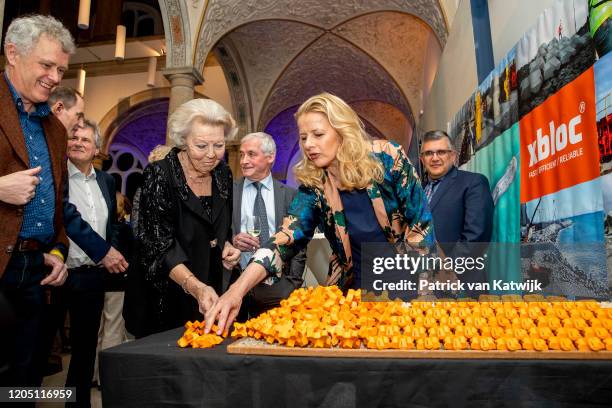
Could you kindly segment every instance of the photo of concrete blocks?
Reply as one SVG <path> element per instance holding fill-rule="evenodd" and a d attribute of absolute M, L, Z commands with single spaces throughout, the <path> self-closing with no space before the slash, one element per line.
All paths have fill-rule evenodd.
<path fill-rule="evenodd" d="M 595 49 L 586 24 L 572 37 L 561 36 L 539 46 L 536 56 L 528 63 L 519 68 L 518 72 L 519 90 L 519 106 L 521 118 L 543 102 L 551 95 L 573 80 L 595 63 Z"/>

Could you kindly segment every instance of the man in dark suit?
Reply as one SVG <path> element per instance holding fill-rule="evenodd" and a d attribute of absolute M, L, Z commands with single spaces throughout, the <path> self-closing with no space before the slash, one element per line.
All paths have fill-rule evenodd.
<path fill-rule="evenodd" d="M 69 31 L 57 20 L 50 16 L 32 15 L 13 20 L 6 33 L 4 47 L 6 61 L 5 72 L 0 75 L 0 104 L 3 108 L 0 114 L 0 223 L 2 230 L 0 237 L 0 289 L 15 313 L 16 323 L 13 330 L 0 334 L 11 339 L 9 370 L 0 380 L 1 385 L 28 386 L 40 386 L 42 380 L 41 369 L 43 362 L 38 355 L 43 308 L 45 302 L 44 285 L 61 286 L 68 275 L 64 261 L 68 244 L 62 218 L 62 186 L 66 177 L 66 164 L 64 160 L 66 141 L 66 130 L 52 114 L 46 102 L 52 88 L 58 85 L 68 67 L 69 57 L 76 50 Z"/>
<path fill-rule="evenodd" d="M 441 246 L 446 256 L 454 257 L 481 256 L 486 245 L 476 243 L 487 243 L 491 240 L 492 229 L 493 203 L 489 185 L 487 178 L 481 174 L 458 170 L 455 166 L 456 152 L 448 135 L 442 131 L 431 131 L 424 134 L 420 157 L 428 176 L 428 181 L 423 188 L 428 199 L 433 218 L 436 239 Z M 481 282 L 486 280 L 485 272 L 474 269 L 462 276 L 461 280 L 467 282 Z"/>
<path fill-rule="evenodd" d="M 95 170 L 92 163 L 101 145 L 98 126 L 93 122 L 86 120 L 68 138 L 67 152 L 68 160 L 68 200 L 64 204 L 64 214 L 66 230 L 71 243 L 66 262 L 69 269 L 69 276 L 63 288 L 57 290 L 57 301 L 67 306 L 71 321 L 71 333 L 72 355 L 66 381 L 66 387 L 76 387 L 77 405 L 82 406 L 90 406 L 90 389 L 94 366 L 100 320 L 104 302 L 104 276 L 107 270 L 114 273 L 124 272 L 128 265 L 122 255 L 113 248 L 117 246 L 117 230 L 115 184 L 113 177 L 101 171 Z"/>
<path fill-rule="evenodd" d="M 233 245 L 241 251 L 240 267 L 245 268 L 254 251 L 280 228 L 284 217 L 297 191 L 272 178 L 271 171 L 275 158 L 276 146 L 272 137 L 264 132 L 250 133 L 242 138 L 240 149 L 240 165 L 244 177 L 234 183 L 233 206 Z M 290 265 L 286 265 L 282 277 L 274 282 L 262 283 L 253 288 L 249 314 L 256 315 L 268 309 L 279 305 L 280 300 L 287 298 L 294 289 L 301 287 L 303 280 L 303 273 L 305 265 L 305 251 L 302 251 L 292 259 Z M 260 237 L 254 237 L 247 233 L 246 218 L 252 215 L 256 215 L 266 219 L 260 229 Z"/>

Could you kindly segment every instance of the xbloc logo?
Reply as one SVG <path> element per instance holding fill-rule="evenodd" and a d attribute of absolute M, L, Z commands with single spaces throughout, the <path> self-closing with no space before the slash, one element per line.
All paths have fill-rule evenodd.
<path fill-rule="evenodd" d="M 582 121 L 581 115 L 577 115 L 571 119 L 567 125 L 565 123 L 555 128 L 555 123 L 552 119 L 549 124 L 549 129 L 548 134 L 544 134 L 543 129 L 539 127 L 536 132 L 536 140 L 527 146 L 529 153 L 529 167 L 533 167 L 538 163 L 545 160 L 559 152 L 563 151 L 568 145 L 575 145 L 582 141 L 582 133 L 576 130 L 578 126 Z"/>
<path fill-rule="evenodd" d="M 521 143 L 521 202 L 525 203 L 532 200 L 593 179 L 599 176 L 599 156 L 597 144 L 597 133 L 595 117 L 595 106 L 593 69 L 590 68 L 573 81 L 551 96 L 531 112 L 523 117 L 519 124 Z"/>

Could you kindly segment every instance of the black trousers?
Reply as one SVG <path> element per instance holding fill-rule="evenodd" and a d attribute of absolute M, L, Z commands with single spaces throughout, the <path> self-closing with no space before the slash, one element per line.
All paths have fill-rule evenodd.
<path fill-rule="evenodd" d="M 248 309 L 249 317 L 256 317 L 260 314 L 272 308 L 279 306 L 281 300 L 288 298 L 291 293 L 297 288 L 296 283 L 283 274 L 278 281 L 271 285 L 260 283 L 253 288 L 250 292 Z"/>
<path fill-rule="evenodd" d="M 104 277 L 105 269 L 87 266 L 78 268 L 69 269 L 66 283 L 55 291 L 55 300 L 59 305 L 63 305 L 67 308 L 70 318 L 70 326 L 72 353 L 66 381 L 66 387 L 76 387 L 76 394 L 77 402 L 73 404 L 68 403 L 67 406 L 90 407 L 90 389 L 93 377 L 99 326 L 104 303 Z"/>
<path fill-rule="evenodd" d="M 8 369 L 0 375 L 0 386 L 40 386 L 42 381 L 42 363 L 39 351 L 39 339 L 42 327 L 42 312 L 45 301 L 44 288 L 39 284 L 46 272 L 43 255 L 39 250 L 30 252 L 14 252 L 0 280 L 0 290 L 13 311 L 16 322 L 10 326 L 8 332 L 2 332 L 0 335 L 4 337 L 4 342 L 9 345 L 8 354 L 2 358 L 8 360 Z"/>

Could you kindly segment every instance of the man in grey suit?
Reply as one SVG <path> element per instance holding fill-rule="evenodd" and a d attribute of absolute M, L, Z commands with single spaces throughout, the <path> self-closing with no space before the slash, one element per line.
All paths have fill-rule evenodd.
<path fill-rule="evenodd" d="M 271 171 L 276 156 L 276 146 L 272 137 L 265 132 L 250 133 L 242 138 L 240 149 L 240 165 L 244 177 L 234 183 L 233 198 L 233 245 L 241 251 L 240 267 L 244 269 L 254 252 L 280 228 L 283 219 L 296 193 L 295 189 L 289 187 L 272 178 Z M 262 283 L 253 288 L 249 310 L 249 314 L 256 315 L 268 309 L 279 305 L 281 300 L 287 298 L 292 291 L 302 285 L 306 257 L 305 250 L 297 254 L 292 260 L 289 265 L 285 265 L 282 277 L 270 285 Z M 256 215 L 263 219 L 259 237 L 250 236 L 247 232 L 247 216 Z"/>

